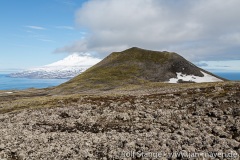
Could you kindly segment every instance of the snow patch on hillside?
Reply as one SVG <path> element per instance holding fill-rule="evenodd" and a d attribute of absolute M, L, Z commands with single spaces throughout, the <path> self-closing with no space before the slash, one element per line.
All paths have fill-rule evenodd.
<path fill-rule="evenodd" d="M 169 79 L 168 83 L 178 83 L 179 80 L 193 82 L 199 83 L 206 82 L 217 82 L 222 81 L 222 80 L 218 78 L 208 74 L 202 71 L 200 72 L 205 76 L 201 77 L 193 75 L 189 75 L 183 74 L 180 72 L 175 73 L 177 74 L 177 78 L 173 78 Z"/>

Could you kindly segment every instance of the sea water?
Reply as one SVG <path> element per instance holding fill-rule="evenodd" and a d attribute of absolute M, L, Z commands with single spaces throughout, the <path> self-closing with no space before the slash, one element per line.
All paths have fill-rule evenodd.
<path fill-rule="evenodd" d="M 20 78 L 16 78 L 8 77 L 7 74 L 0 74 L 0 90 L 21 90 L 31 88 L 46 88 L 54 86 L 56 86 L 65 82 L 69 80 L 70 79 L 36 79 Z"/>
<path fill-rule="evenodd" d="M 216 72 L 214 73 L 213 71 L 214 74 L 223 78 L 230 80 L 236 81 L 240 81 L 240 72 Z"/>

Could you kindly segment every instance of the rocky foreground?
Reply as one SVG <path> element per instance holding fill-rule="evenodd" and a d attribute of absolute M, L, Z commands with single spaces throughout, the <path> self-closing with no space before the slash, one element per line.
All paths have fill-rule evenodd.
<path fill-rule="evenodd" d="M 211 85 L 204 87 L 198 87 L 167 90 L 161 89 L 128 92 L 117 95 L 119 93 L 100 95 L 79 95 L 79 99 L 66 103 L 60 100 L 58 102 L 61 107 L 36 109 L 35 110 L 25 109 L 24 110 L 0 114 L 0 159 L 101 159 L 105 160 L 110 159 L 217 159 L 239 159 L 240 151 L 240 83 L 224 83 L 220 85 Z"/>

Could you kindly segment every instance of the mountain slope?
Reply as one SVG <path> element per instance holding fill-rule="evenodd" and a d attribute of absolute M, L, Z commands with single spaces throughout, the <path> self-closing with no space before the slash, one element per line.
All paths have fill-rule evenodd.
<path fill-rule="evenodd" d="M 222 81 L 225 80 L 212 74 L 204 70 L 199 68 L 182 57 L 176 53 L 163 51 L 164 52 L 152 51 L 134 47 L 121 52 L 114 52 L 112 53 L 100 62 L 87 70 L 83 73 L 67 82 L 57 87 L 57 89 L 66 91 L 76 89 L 74 90 L 103 89 L 110 89 L 115 88 L 121 86 L 132 84 L 141 84 L 151 82 L 185 82 L 185 81 L 184 76 L 191 76 L 193 77 L 190 82 L 194 82 L 194 78 L 204 78 L 199 81 L 204 82 Z M 182 75 L 183 78 L 181 78 L 177 75 Z"/>
<path fill-rule="evenodd" d="M 62 60 L 55 62 L 51 64 L 36 68 L 31 69 L 16 73 L 11 74 L 10 77 L 29 78 L 60 78 L 65 79 L 72 78 L 78 75 L 83 72 L 90 67 L 95 64 L 99 62 L 102 59 L 94 58 L 93 58 L 87 55 L 83 56 L 81 56 L 76 53 L 70 55 Z"/>

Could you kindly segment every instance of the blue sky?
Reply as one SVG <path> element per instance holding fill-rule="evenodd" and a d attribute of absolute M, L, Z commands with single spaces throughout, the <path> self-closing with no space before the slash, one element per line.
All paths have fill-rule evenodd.
<path fill-rule="evenodd" d="M 75 13 L 84 1 L 78 0 L 7 0 L 2 0 L 0 3 L 0 17 L 1 21 L 0 34 L 0 41 L 1 45 L 0 50 L 0 70 L 18 69 L 44 65 L 48 64 L 67 56 L 67 54 L 57 54 L 53 52 L 56 48 L 79 39 L 84 35 L 84 30 L 76 29 L 75 22 Z"/>
<path fill-rule="evenodd" d="M 91 56 L 103 58 L 110 53 L 114 51 L 120 51 L 134 46 L 147 49 L 156 50 L 164 50 L 176 52 L 197 65 L 212 71 L 240 71 L 240 23 L 239 18 L 240 12 L 239 8 L 240 4 L 240 0 L 200 0 L 196 1 L 188 0 L 83 0 L 2 0 L 0 3 L 0 18 L 1 22 L 0 33 L 0 72 L 12 70 L 30 68 L 45 65 L 61 59 L 72 53 L 82 53 L 89 52 Z"/>

